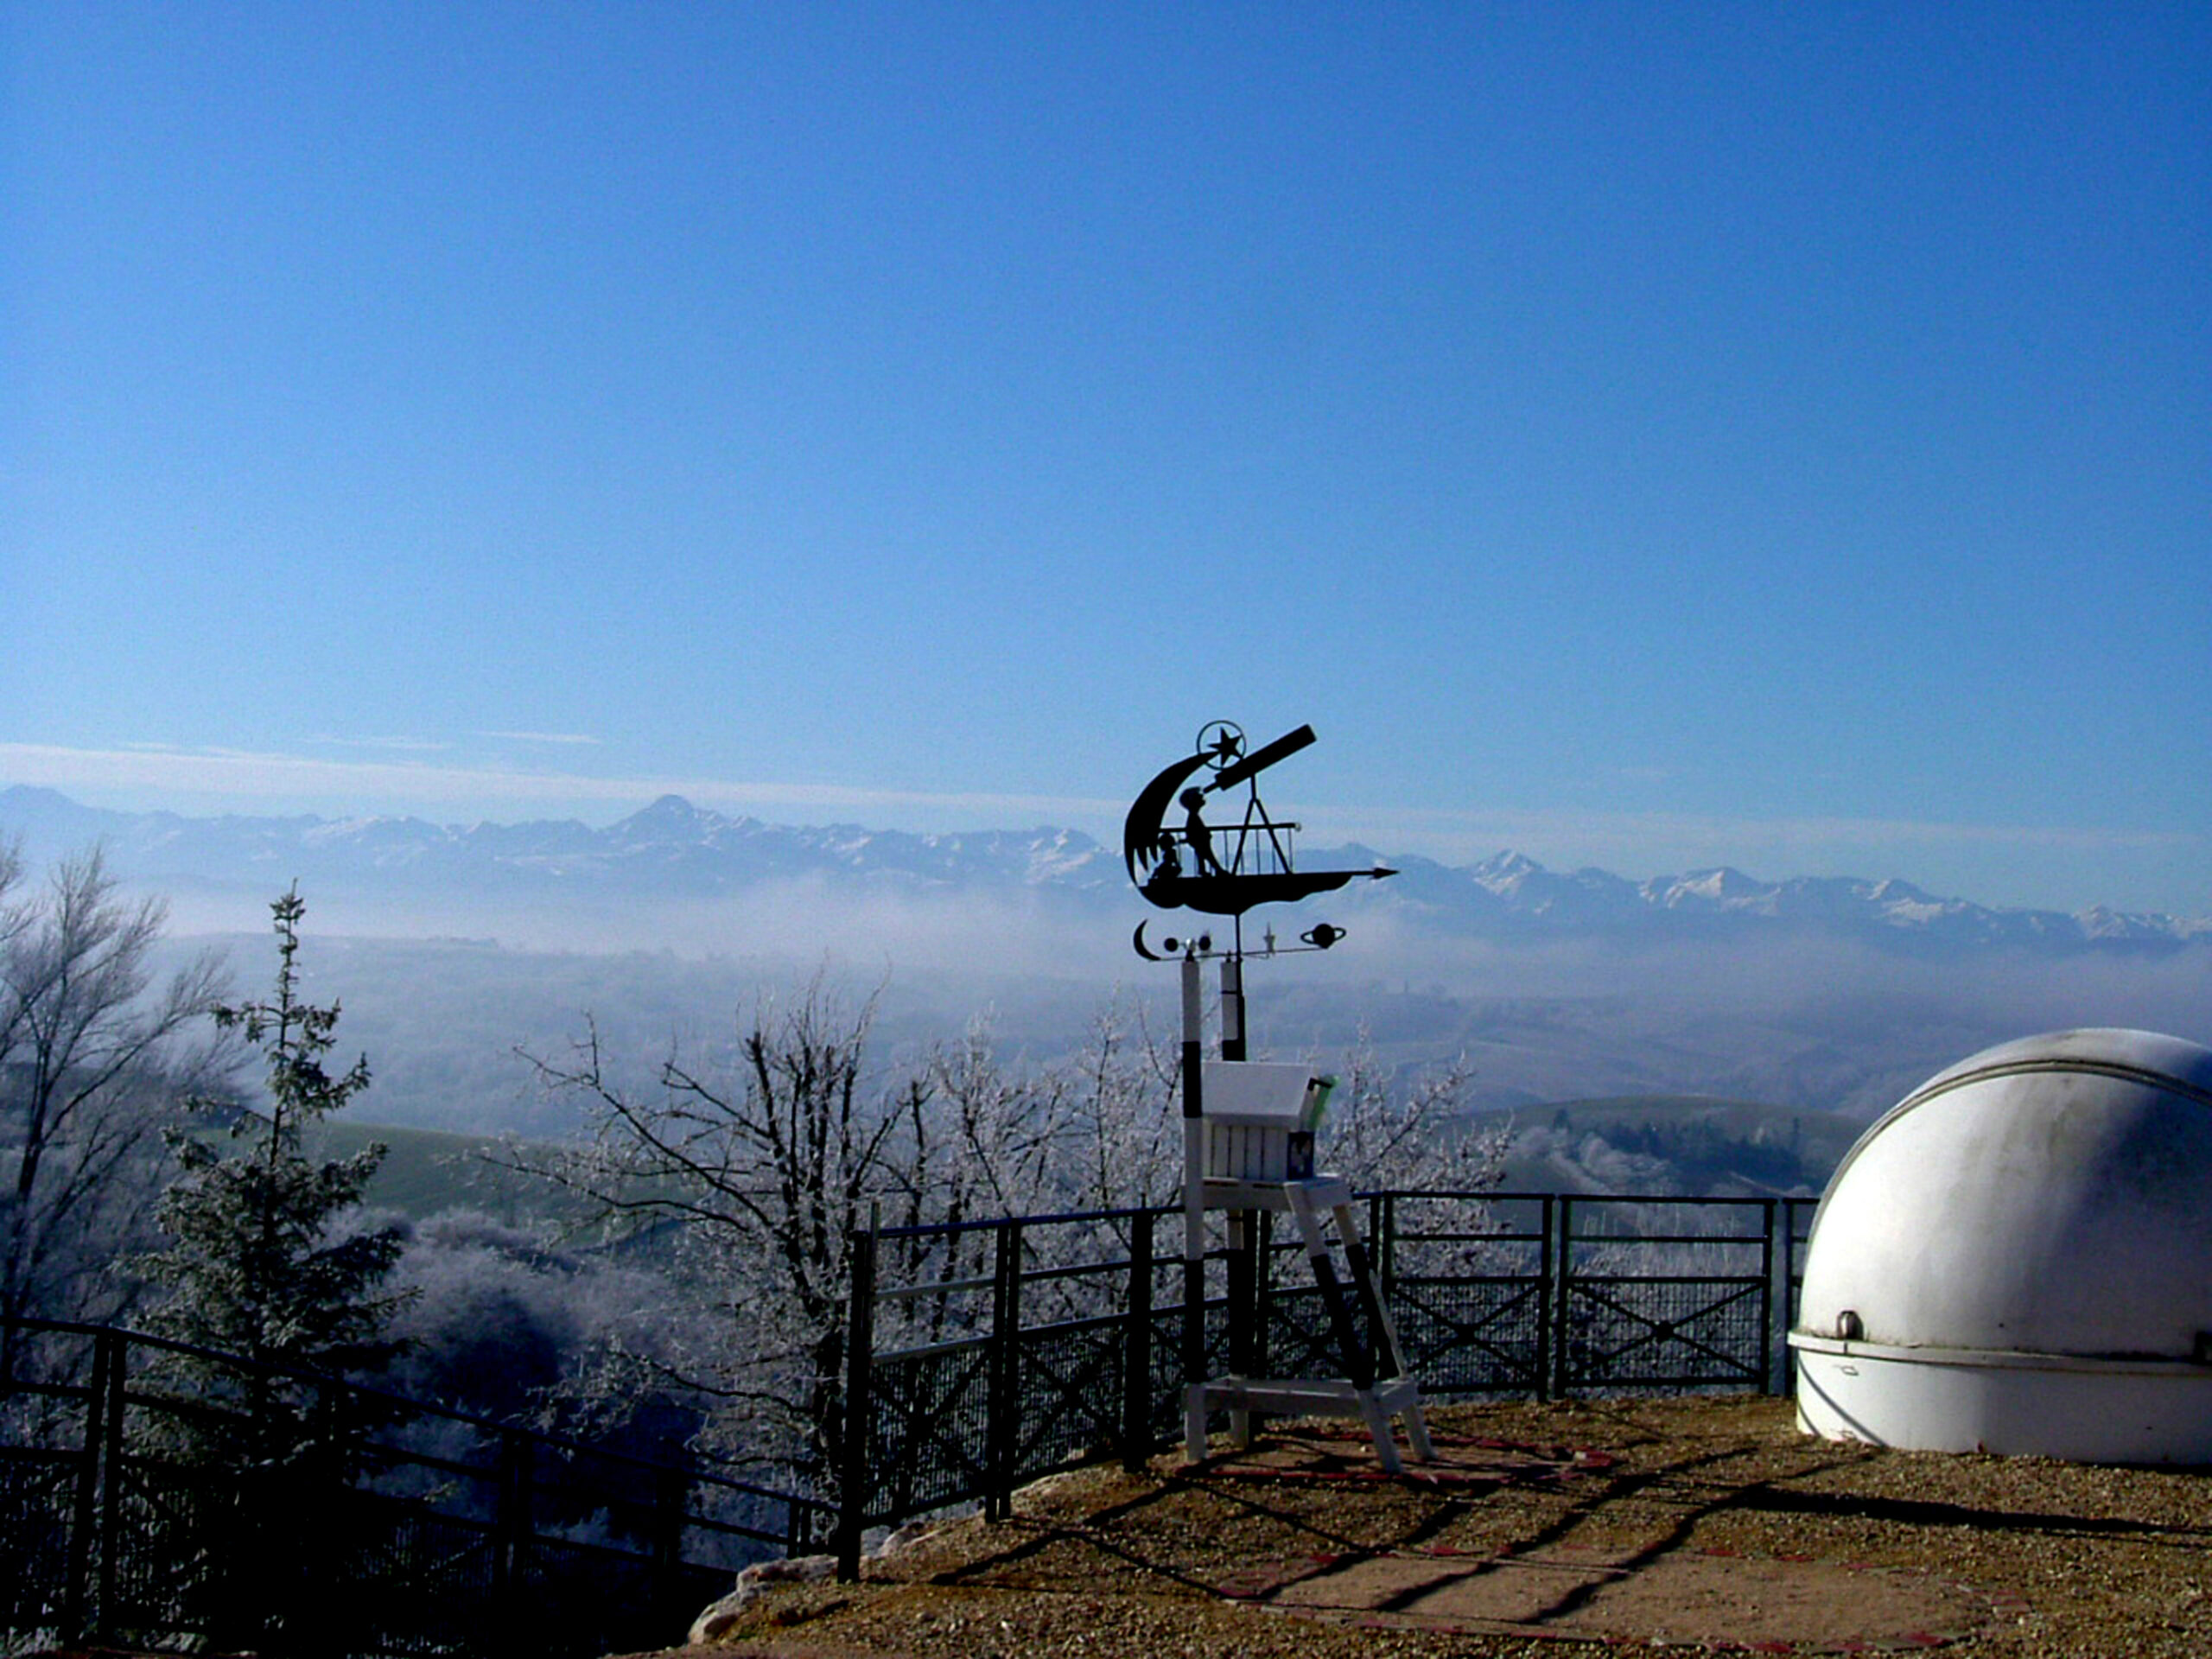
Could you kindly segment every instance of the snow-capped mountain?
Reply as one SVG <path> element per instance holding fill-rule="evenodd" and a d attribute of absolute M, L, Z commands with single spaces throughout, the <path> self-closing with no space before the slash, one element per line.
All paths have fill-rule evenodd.
<path fill-rule="evenodd" d="M 567 899 L 702 899 L 803 882 L 825 894 L 1007 897 L 1084 913 L 1141 915 L 1116 853 L 1078 831 L 1052 828 L 934 835 L 874 830 L 855 825 L 791 826 L 717 813 L 671 795 L 604 829 L 572 821 L 437 825 L 417 818 L 198 817 L 88 809 L 48 789 L 0 790 L 0 837 L 16 837 L 36 862 L 102 842 L 120 874 L 154 889 L 247 892 L 266 899 L 296 879 L 318 900 L 464 901 L 555 906 Z M 1928 893 L 1904 881 L 1829 877 L 1763 880 L 1727 867 L 1636 881 L 1596 868 L 1560 873 L 1511 851 L 1462 868 L 1354 846 L 1305 850 L 1306 868 L 1395 866 L 1397 880 L 1358 887 L 1331 900 L 1350 912 L 1388 912 L 1425 933 L 1509 943 L 1580 938 L 1641 944 L 1811 935 L 1849 938 L 1914 956 L 1996 949 L 2031 954 L 2159 953 L 2212 946 L 2212 920 L 2091 909 L 2077 914 L 1993 907 Z"/>
<path fill-rule="evenodd" d="M 1853 938 L 1895 950 L 1923 954 L 1987 947 L 2035 953 L 2104 949 L 2165 950 L 2212 944 L 2212 918 L 2120 912 L 2100 906 L 2079 913 L 1996 907 L 1930 894 L 1904 880 L 1815 876 L 1764 881 L 1727 867 L 1634 881 L 1598 868 L 1556 873 L 1519 853 L 1505 853 L 1459 870 L 1414 858 L 1391 859 L 1404 873 L 1378 899 L 1412 906 L 1440 929 L 1518 939 L 1582 938 L 1647 942 L 1803 934 Z"/>
<path fill-rule="evenodd" d="M 1087 836 L 1058 828 L 926 836 L 845 825 L 797 828 L 713 812 L 671 794 L 603 829 L 570 820 L 443 826 L 415 817 L 186 817 L 166 812 L 130 814 L 84 807 L 52 791 L 18 787 L 0 791 L 0 836 L 19 836 L 34 859 L 49 859 L 100 842 L 119 870 L 145 885 L 281 887 L 296 876 L 305 888 L 384 888 L 418 897 L 426 890 L 456 883 L 472 893 L 551 896 L 574 889 L 694 896 L 802 878 L 880 887 L 1052 888 L 1077 897 L 1127 884 L 1118 859 Z"/>

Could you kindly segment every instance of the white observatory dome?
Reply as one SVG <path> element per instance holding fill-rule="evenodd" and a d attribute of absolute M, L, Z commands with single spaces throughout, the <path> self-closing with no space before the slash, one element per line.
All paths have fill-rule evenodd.
<path fill-rule="evenodd" d="M 2044 1454 L 2093 1462 L 2212 1462 L 2212 1049 L 2142 1031 L 2069 1031 L 1999 1045 L 1941 1072 L 1872 1125 L 1841 1161 L 1814 1218 L 1796 1331 L 1799 1423 L 1810 1433 L 1910 1448 Z"/>

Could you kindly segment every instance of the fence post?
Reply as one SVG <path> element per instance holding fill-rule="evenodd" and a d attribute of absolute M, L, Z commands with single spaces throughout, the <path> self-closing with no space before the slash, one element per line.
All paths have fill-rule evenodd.
<path fill-rule="evenodd" d="M 1379 1292 L 1387 1306 L 1395 1285 L 1395 1191 L 1388 1191 L 1370 1196 L 1369 1236 L 1373 1243 Z"/>
<path fill-rule="evenodd" d="M 1273 1256 L 1273 1211 L 1260 1211 L 1252 1217 L 1255 1243 L 1254 1259 L 1255 1282 L 1252 1306 L 1252 1334 L 1249 1350 L 1251 1367 L 1249 1375 L 1263 1377 L 1270 1375 L 1270 1334 L 1274 1306 L 1272 1262 Z M 1256 1433 L 1260 1419 L 1255 1416 L 1251 1419 Z"/>
<path fill-rule="evenodd" d="M 792 1495 L 785 1498 L 784 1544 L 786 1558 L 791 1558 L 811 1553 L 815 1537 L 813 1510 L 798 1496 Z"/>
<path fill-rule="evenodd" d="M 105 1419 L 101 1438 L 100 1511 L 93 1622 L 103 1631 L 116 1624 L 122 1539 L 127 1357 L 120 1332 L 106 1329 L 99 1339 L 108 1344 L 109 1354 L 104 1395 L 94 1405 Z"/>
<path fill-rule="evenodd" d="M 1786 1394 L 1789 1389 L 1795 1353 L 1786 1345 L 1786 1333 L 1793 1326 L 1800 1307 L 1801 1242 L 1796 1225 L 1798 1217 L 1808 1210 L 1816 1211 L 1817 1198 L 1789 1198 L 1783 1201 L 1783 1249 L 1781 1272 L 1783 1296 L 1779 1318 L 1785 1341 L 1778 1363 L 1779 1379 Z"/>
<path fill-rule="evenodd" d="M 1535 1274 L 1537 1309 L 1535 1389 L 1539 1402 L 1548 1402 L 1554 1397 L 1554 1268 L 1556 1198 L 1554 1194 L 1543 1194 L 1539 1204 L 1539 1249 Z"/>
<path fill-rule="evenodd" d="M 1124 1385 L 1122 1408 L 1122 1461 L 1124 1471 L 1135 1475 L 1143 1470 L 1152 1445 L 1152 1315 L 1154 1216 L 1147 1211 L 1139 1211 L 1132 1218 L 1126 1336 L 1123 1344 Z"/>
<path fill-rule="evenodd" d="M 1777 1303 L 1774 1292 L 1777 1201 L 1770 1198 L 1762 1200 L 1764 1224 L 1761 1280 L 1763 1302 L 1760 1323 L 1759 1390 L 1763 1395 L 1776 1392 L 1772 1367 L 1775 1351 L 1775 1319 Z M 1780 1302 L 1786 1307 L 1786 1296 Z"/>
<path fill-rule="evenodd" d="M 872 1381 L 873 1311 L 875 1296 L 878 1242 L 872 1218 L 871 1229 L 851 1236 L 843 1431 L 837 1490 L 838 1510 L 835 1533 L 838 1580 L 850 1583 L 858 1578 L 870 1469 L 869 1446 L 873 1420 Z"/>
<path fill-rule="evenodd" d="M 657 1607 L 670 1608 L 675 1600 L 681 1563 L 690 1477 L 681 1460 L 684 1455 L 679 1446 L 664 1444 L 662 1454 L 667 1460 L 655 1470 L 652 1526 L 651 1568 L 653 1602 Z"/>
<path fill-rule="evenodd" d="M 990 1471 L 990 1488 L 986 1499 L 986 1519 L 996 1521 L 1008 1519 L 1019 1451 L 1020 1407 L 1018 1361 L 1022 1224 L 1018 1218 L 1001 1223 L 997 1233 L 993 1327 L 989 1344 L 987 1421 L 987 1465 Z"/>
<path fill-rule="evenodd" d="M 512 1629 L 518 1609 L 521 1580 L 531 1524 L 531 1486 L 535 1451 L 522 1431 L 504 1428 L 499 1434 L 498 1479 L 492 1560 L 492 1591 L 498 1618 Z"/>
<path fill-rule="evenodd" d="M 1570 1353 L 1571 1300 L 1573 1235 L 1573 1198 L 1568 1195 L 1559 1195 L 1556 1244 L 1557 1274 L 1554 1282 L 1555 1337 L 1553 1357 L 1554 1370 L 1553 1398 L 1566 1398 L 1573 1381 Z"/>
<path fill-rule="evenodd" d="M 110 1377 L 119 1363 L 119 1338 L 112 1329 L 102 1329 L 94 1338 L 92 1376 L 85 1402 L 80 1465 L 69 1535 L 60 1634 L 66 1641 L 81 1640 L 92 1633 L 87 1628 L 89 1607 L 92 1605 L 92 1574 L 93 1535 L 100 1523 L 105 1446 L 104 1427 Z"/>

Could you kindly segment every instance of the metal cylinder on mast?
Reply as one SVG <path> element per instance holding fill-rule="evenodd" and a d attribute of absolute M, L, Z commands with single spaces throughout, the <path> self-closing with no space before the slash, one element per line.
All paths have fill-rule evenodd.
<path fill-rule="evenodd" d="M 1242 1062 L 1247 1058 L 1241 954 L 1233 951 L 1222 959 L 1220 973 L 1221 1002 L 1221 1057 L 1224 1061 Z"/>

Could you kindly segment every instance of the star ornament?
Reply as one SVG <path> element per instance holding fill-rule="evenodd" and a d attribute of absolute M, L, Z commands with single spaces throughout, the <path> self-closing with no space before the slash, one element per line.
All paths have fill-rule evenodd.
<path fill-rule="evenodd" d="M 1200 732 L 1198 746 L 1198 752 L 1206 755 L 1211 766 L 1217 771 L 1223 769 L 1243 753 L 1246 742 L 1242 730 L 1231 722 L 1216 721 L 1211 723 Z"/>

